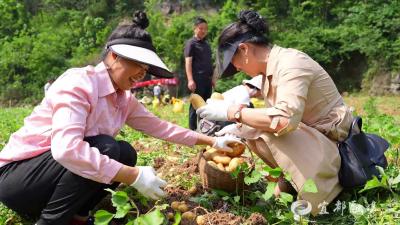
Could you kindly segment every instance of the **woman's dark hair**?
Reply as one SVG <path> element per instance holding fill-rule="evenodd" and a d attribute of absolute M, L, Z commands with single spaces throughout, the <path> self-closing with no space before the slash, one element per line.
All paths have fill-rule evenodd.
<path fill-rule="evenodd" d="M 247 42 L 262 45 L 270 45 L 269 33 L 269 29 L 268 25 L 262 16 L 257 12 L 253 10 L 244 10 L 239 13 L 239 20 L 226 26 L 219 37 L 218 42 L 218 47 L 223 48 L 226 44 L 235 42 L 243 38 L 244 38 L 243 42 Z"/>
<path fill-rule="evenodd" d="M 204 18 L 200 17 L 196 17 L 194 21 L 194 26 L 196 26 L 202 23 L 206 23 L 207 25 L 207 22 Z"/>
<path fill-rule="evenodd" d="M 136 11 L 133 16 L 132 23 L 130 24 L 123 24 L 118 26 L 111 34 L 107 39 L 107 43 L 117 39 L 133 39 L 142 41 L 150 43 L 152 46 L 152 39 L 150 34 L 144 29 L 148 27 L 149 21 L 145 12 L 141 11 Z M 108 48 L 107 48 L 103 51 L 102 58 L 104 59 L 108 52 Z"/>

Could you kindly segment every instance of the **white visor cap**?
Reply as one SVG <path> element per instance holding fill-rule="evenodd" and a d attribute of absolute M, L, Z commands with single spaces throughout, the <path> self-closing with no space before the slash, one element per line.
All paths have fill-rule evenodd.
<path fill-rule="evenodd" d="M 126 44 L 117 44 L 109 46 L 111 51 L 122 57 L 141 63 L 145 64 L 149 66 L 149 73 L 158 77 L 170 78 L 174 76 L 173 75 L 164 63 L 157 54 L 153 51 L 149 49 L 137 46 L 130 45 Z"/>
<path fill-rule="evenodd" d="M 260 90 L 261 90 L 262 82 L 262 76 L 264 75 L 258 75 L 254 77 L 250 80 L 243 80 L 243 84 L 249 84 L 255 87 Z"/>

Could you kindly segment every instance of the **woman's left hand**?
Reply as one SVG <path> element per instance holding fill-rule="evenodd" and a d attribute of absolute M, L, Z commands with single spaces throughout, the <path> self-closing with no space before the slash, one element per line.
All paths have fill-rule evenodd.
<path fill-rule="evenodd" d="M 220 131 L 216 132 L 215 131 L 215 135 L 220 136 L 225 135 L 229 135 L 227 134 L 233 135 L 242 139 L 254 139 L 259 137 L 259 135 L 264 131 L 256 129 L 252 127 L 240 125 L 238 124 L 230 124 L 221 129 Z"/>
<path fill-rule="evenodd" d="M 238 124 L 234 123 L 235 124 L 230 124 L 222 128 L 222 129 L 215 133 L 216 136 L 221 136 L 229 134 L 234 135 L 237 137 L 243 138 L 242 137 L 241 131 L 238 128 Z"/>
<path fill-rule="evenodd" d="M 243 144 L 238 137 L 235 136 L 230 134 L 226 134 L 226 135 L 218 137 L 216 137 L 216 139 L 212 147 L 218 150 L 228 152 L 232 152 L 233 150 L 230 146 L 229 148 L 229 144 L 235 143 L 239 143 Z"/>
<path fill-rule="evenodd" d="M 204 118 L 211 121 L 227 121 L 228 119 L 228 112 L 229 104 L 222 100 L 212 99 L 207 99 L 207 104 L 203 106 L 196 110 L 197 115 L 198 115 L 202 118 Z"/>

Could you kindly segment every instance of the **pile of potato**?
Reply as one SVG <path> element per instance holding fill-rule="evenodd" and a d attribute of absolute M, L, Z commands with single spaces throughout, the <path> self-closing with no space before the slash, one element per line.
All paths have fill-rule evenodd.
<path fill-rule="evenodd" d="M 238 166 L 245 162 L 245 158 L 241 157 L 244 151 L 245 147 L 243 144 L 235 143 L 235 144 L 231 146 L 233 150 L 233 152 L 229 153 L 222 152 L 217 150 L 216 149 L 209 146 L 206 147 L 206 151 L 203 154 L 203 156 L 206 160 L 208 164 L 220 170 L 226 172 L 230 172 L 228 173 L 235 171 Z"/>
<path fill-rule="evenodd" d="M 208 164 L 222 171 L 227 172 L 232 172 L 240 165 L 245 162 L 245 158 L 241 157 L 245 149 L 245 145 L 242 143 L 235 143 L 230 146 L 234 151 L 230 153 L 221 152 L 209 146 L 206 147 L 206 151 L 203 154 L 204 158 L 206 159 Z M 202 97 L 196 94 L 191 94 L 190 99 L 191 104 L 192 104 L 194 109 L 197 109 L 207 104 Z M 215 92 L 211 95 L 211 99 L 216 99 L 223 100 L 223 95 L 219 93 Z"/>

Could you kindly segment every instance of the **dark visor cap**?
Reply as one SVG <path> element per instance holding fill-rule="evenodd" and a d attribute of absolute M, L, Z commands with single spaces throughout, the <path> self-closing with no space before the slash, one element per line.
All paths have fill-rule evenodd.
<path fill-rule="evenodd" d="M 218 76 L 222 78 L 227 77 L 233 76 L 234 74 L 238 73 L 238 71 L 233 65 L 231 62 L 234 55 L 235 54 L 240 43 L 242 43 L 247 40 L 252 36 L 246 34 L 241 36 L 237 39 L 237 40 L 231 43 L 227 42 L 222 46 L 218 48 L 217 57 L 217 62 Z"/>

